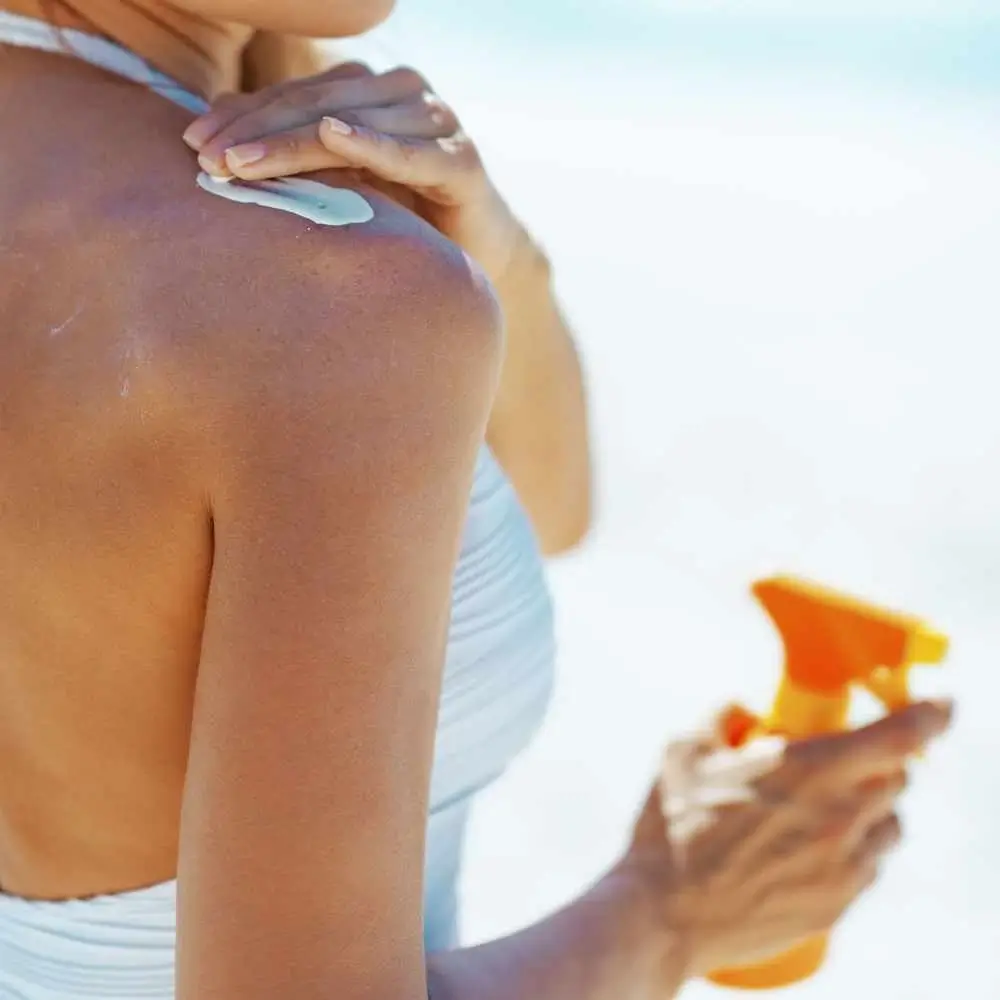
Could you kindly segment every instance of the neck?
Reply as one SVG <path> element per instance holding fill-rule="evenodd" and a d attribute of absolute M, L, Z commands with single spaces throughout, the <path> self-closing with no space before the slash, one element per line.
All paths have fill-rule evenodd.
<path fill-rule="evenodd" d="M 58 27 L 80 30 L 105 37 L 132 51 L 188 89 L 211 100 L 221 93 L 241 90 L 241 56 L 252 34 L 251 29 L 205 19 L 178 9 L 165 0 L 70 0 L 66 4 L 55 0 L 0 0 L 0 10 L 48 21 Z"/>

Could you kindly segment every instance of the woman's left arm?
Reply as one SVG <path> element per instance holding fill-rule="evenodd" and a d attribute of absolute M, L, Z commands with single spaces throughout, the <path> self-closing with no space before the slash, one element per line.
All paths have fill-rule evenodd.
<path fill-rule="evenodd" d="M 506 357 L 487 433 L 488 442 L 513 483 L 546 554 L 555 555 L 578 545 L 591 526 L 592 474 L 586 394 L 582 370 L 573 335 L 556 302 L 549 259 L 512 212 L 488 176 L 474 144 L 464 135 L 453 112 L 435 96 L 422 76 L 406 68 L 378 75 L 358 63 L 346 63 L 312 77 L 275 84 L 255 93 L 226 97 L 185 132 L 185 141 L 199 152 L 200 165 L 214 175 L 256 180 L 336 167 L 363 171 L 368 179 L 421 215 L 466 251 L 482 267 L 496 289 L 506 322 Z"/>
<path fill-rule="evenodd" d="M 541 248 L 525 233 L 506 270 L 493 280 L 506 320 L 507 344 L 501 378 L 488 425 L 487 438 L 495 454 L 509 476 L 529 514 L 546 555 L 555 555 L 576 547 L 588 532 L 592 516 L 592 473 L 587 404 L 582 367 L 570 328 L 562 315 L 554 293 L 550 262 Z"/>

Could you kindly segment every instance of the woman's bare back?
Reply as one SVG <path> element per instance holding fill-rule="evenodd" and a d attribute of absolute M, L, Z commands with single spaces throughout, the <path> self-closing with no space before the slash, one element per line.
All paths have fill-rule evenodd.
<path fill-rule="evenodd" d="M 232 323 L 255 317 L 262 329 L 248 329 L 247 365 L 258 365 L 280 345 L 282 317 L 295 314 L 289 336 L 310 309 L 323 316 L 308 284 L 276 283 L 286 300 L 269 301 L 238 269 L 252 243 L 290 263 L 306 259 L 315 241 L 331 239 L 267 211 L 228 205 L 196 191 L 193 158 L 178 139 L 189 116 L 151 93 L 65 57 L 5 49 L 0 60 L 0 134 L 18 137 L 0 150 L 0 708 L 0 886 L 9 893 L 48 899 L 117 891 L 168 879 L 176 873 L 179 817 L 213 543 L 209 500 L 199 477 L 204 450 L 177 413 L 201 405 L 193 397 L 224 399 L 228 382 L 255 375 L 240 371 L 244 353 L 227 333 Z M 370 237 L 420 241 L 423 225 L 381 202 Z M 206 409 L 203 435 L 212 435 L 211 414 Z M 359 271 L 355 284 L 373 276 Z"/>
<path fill-rule="evenodd" d="M 0 151 L 0 455 L 0 885 L 10 893 L 48 897 L 82 895 L 167 879 L 176 869 L 177 829 L 202 616 L 211 559 L 211 535 L 204 507 L 184 475 L 186 443 L 171 433 L 164 354 L 170 354 L 171 287 L 191 268 L 160 241 L 169 233 L 171 203 L 181 194 L 169 169 L 157 170 L 164 189 L 142 177 L 126 178 L 105 158 L 101 133 L 114 126 L 107 117 L 60 113 L 57 107 L 69 87 L 92 89 L 95 101 L 147 101 L 136 89 L 58 56 L 5 50 L 0 66 L 6 98 L 0 111 L 0 130 L 20 138 Z M 152 99 L 151 112 L 182 121 L 184 116 Z"/>

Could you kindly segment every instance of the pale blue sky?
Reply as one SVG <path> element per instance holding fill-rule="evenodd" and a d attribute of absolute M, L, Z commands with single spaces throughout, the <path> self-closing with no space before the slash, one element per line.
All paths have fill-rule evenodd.
<path fill-rule="evenodd" d="M 460 37 L 486 57 L 514 50 L 528 59 L 597 50 L 609 53 L 611 71 L 625 54 L 633 65 L 687 64 L 712 69 L 774 73 L 831 73 L 861 80 L 879 78 L 897 83 L 995 90 L 1000 86 L 1000 0 L 699 0 L 438 0 L 401 0 L 396 24 L 417 26 L 420 31 Z"/>

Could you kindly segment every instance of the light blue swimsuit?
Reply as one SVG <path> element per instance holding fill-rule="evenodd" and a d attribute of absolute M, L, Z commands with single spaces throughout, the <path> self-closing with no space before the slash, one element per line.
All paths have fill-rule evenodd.
<path fill-rule="evenodd" d="M 513 490 L 485 445 L 479 456 L 462 546 L 453 584 L 453 602 L 431 788 L 426 857 L 425 941 L 428 951 L 453 947 L 457 938 L 456 889 L 465 830 L 473 797 L 497 777 L 533 736 L 546 709 L 552 684 L 554 655 L 552 611 L 535 538 Z M 134 892 L 67 902 L 35 902 L 0 894 L 0 1000 L 76 1000 L 80 998 L 173 1000 L 176 885 L 172 882 Z M 59 33 L 71 44 L 68 49 L 48 24 L 0 11 L 0 42 L 68 53 L 145 85 L 197 113 L 205 104 L 126 50 L 108 42 L 76 31 Z M 270 211 L 249 206 L 246 211 Z"/>

